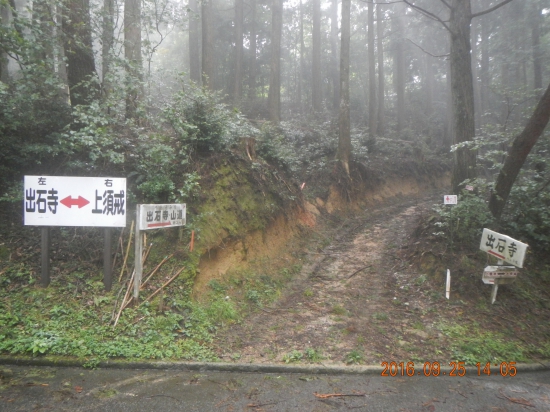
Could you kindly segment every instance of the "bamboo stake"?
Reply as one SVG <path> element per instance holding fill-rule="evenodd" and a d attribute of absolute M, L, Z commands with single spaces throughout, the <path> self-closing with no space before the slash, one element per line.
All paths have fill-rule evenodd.
<path fill-rule="evenodd" d="M 155 296 L 167 286 L 180 275 L 180 273 L 186 268 L 184 267 L 178 271 L 172 278 L 165 283 L 158 289 L 141 303 L 138 307 L 142 305 L 146 302 L 153 298 Z"/>
<path fill-rule="evenodd" d="M 117 312 L 116 312 L 120 295 L 122 292 L 124 288 L 124 286 L 122 286 L 117 294 L 113 308 L 111 319 L 111 321 L 112 323 L 115 319 L 116 315 Z"/>
<path fill-rule="evenodd" d="M 128 307 L 131 302 L 133 298 L 131 296 L 126 302 L 126 297 L 132 287 L 135 280 L 135 268 L 133 273 L 131 281 L 126 295 L 122 302 L 122 307 L 121 311 L 127 307 Z M 143 257 L 142 261 L 142 265 L 144 264 L 148 256 L 150 250 L 153 244 L 154 243 L 151 243 L 146 253 Z"/>
<path fill-rule="evenodd" d="M 175 255 L 173 254 L 171 254 L 171 255 L 164 258 L 157 266 L 147 277 L 145 281 L 141 283 L 140 289 L 143 289 L 144 286 L 151 278 L 162 265 L 168 260 Z"/>
<path fill-rule="evenodd" d="M 113 326 L 113 328 L 117 326 L 118 321 L 123 310 L 126 306 L 125 303 L 128 296 L 132 287 L 135 273 L 135 269 L 130 279 L 128 287 L 125 295 L 124 296 L 123 300 L 122 300 L 120 309 L 116 317 L 115 322 Z"/>
<path fill-rule="evenodd" d="M 123 310 L 129 305 L 132 300 L 132 296 L 127 300 L 129 294 L 132 289 L 134 281 L 135 275 L 135 268 L 129 282 L 127 290 L 122 300 L 120 309 L 115 320 L 113 327 L 117 325 L 118 321 Z M 148 249 L 145 254 L 142 258 L 142 263 L 144 264 L 149 254 L 151 248 L 153 244 L 151 242 Z M 133 222 L 132 223 L 132 229 L 133 227 Z M 169 256 L 172 257 L 173 255 Z M 129 243 L 130 246 L 130 240 Z M 131 240 L 131 235 L 130 238 Z M 129 245 L 128 248 L 129 250 Z"/>
<path fill-rule="evenodd" d="M 152 247 L 153 243 L 151 243 L 147 249 L 145 254 L 142 260 L 142 266 L 144 265 L 148 257 L 150 251 Z"/>
<path fill-rule="evenodd" d="M 132 221 L 131 226 L 129 238 L 126 252 L 124 260 L 119 278 L 119 283 L 121 280 L 123 275 L 124 269 L 125 267 L 128 273 L 127 265 L 126 267 L 126 265 L 129 254 L 130 248 L 132 242 L 132 238 L 134 226 L 134 221 Z"/>

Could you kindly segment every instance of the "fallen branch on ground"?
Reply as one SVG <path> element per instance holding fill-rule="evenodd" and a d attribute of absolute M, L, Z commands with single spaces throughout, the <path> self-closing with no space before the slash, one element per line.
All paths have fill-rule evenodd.
<path fill-rule="evenodd" d="M 162 290 L 167 286 L 180 275 L 180 273 L 186 268 L 184 267 L 183 267 L 169 280 L 158 289 L 141 303 L 139 306 L 143 305 L 143 304 L 151 299 L 155 296 Z"/>
<path fill-rule="evenodd" d="M 351 394 L 333 393 L 335 394 L 320 394 L 316 392 L 314 392 L 315 397 L 319 398 L 320 399 L 325 399 L 333 397 L 365 397 L 366 395 L 365 393 Z"/>
<path fill-rule="evenodd" d="M 361 268 L 357 270 L 348 277 L 349 280 L 351 278 L 360 272 L 367 268 L 372 267 L 372 263 L 371 265 L 368 265 Z"/>
<path fill-rule="evenodd" d="M 145 281 L 143 281 L 140 287 L 140 290 L 143 289 L 144 285 L 148 282 L 160 267 L 168 260 L 175 255 L 173 254 L 171 254 L 163 259 L 155 268 L 146 278 Z"/>
<path fill-rule="evenodd" d="M 536 407 L 527 400 L 523 398 L 513 398 L 506 395 L 501 391 L 503 390 L 499 390 L 499 392 L 504 398 L 513 403 L 516 403 L 521 405 L 530 407 L 534 408 Z M 502 397 L 496 396 L 499 398 L 503 399 Z"/>

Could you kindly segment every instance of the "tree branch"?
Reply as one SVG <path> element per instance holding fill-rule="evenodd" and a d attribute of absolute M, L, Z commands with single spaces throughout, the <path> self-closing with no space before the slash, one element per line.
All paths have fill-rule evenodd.
<path fill-rule="evenodd" d="M 451 30 L 444 20 L 443 20 L 438 16 L 422 8 L 411 3 L 407 0 L 402 0 L 403 2 L 427 17 L 439 22 L 440 23 L 452 34 Z"/>
<path fill-rule="evenodd" d="M 431 53 L 423 48 L 419 45 L 410 39 L 408 38 L 405 40 L 407 40 L 420 49 L 425 53 L 433 57 L 438 58 L 449 57 L 450 55 L 450 53 L 445 54 L 441 55 L 436 55 Z"/>
<path fill-rule="evenodd" d="M 494 190 L 491 194 L 489 201 L 489 209 L 494 217 L 499 221 L 507 201 L 512 187 L 530 151 L 544 131 L 550 119 L 550 84 L 543 96 L 540 100 L 533 114 L 520 134 L 514 138 L 512 145 L 509 148 L 507 156 L 496 180 Z"/>
<path fill-rule="evenodd" d="M 451 10 L 452 10 L 452 7 L 444 0 L 440 0 L 441 2 Z"/>
<path fill-rule="evenodd" d="M 389 1 L 381 2 L 383 1 L 367 0 L 360 0 L 361 2 L 366 3 L 370 3 L 376 5 L 389 5 L 393 4 L 400 3 L 403 1 L 401 0 Z"/>
<path fill-rule="evenodd" d="M 500 3 L 484 11 L 472 14 L 471 17 L 472 18 L 478 17 L 496 10 L 501 7 L 509 3 L 514 0 L 505 0 Z"/>

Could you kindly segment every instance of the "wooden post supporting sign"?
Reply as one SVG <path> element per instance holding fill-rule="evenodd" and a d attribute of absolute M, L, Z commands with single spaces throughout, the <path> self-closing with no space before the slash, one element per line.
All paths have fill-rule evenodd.
<path fill-rule="evenodd" d="M 50 268 L 50 238 L 50 226 L 43 226 L 41 230 L 41 286 L 46 287 L 49 285 L 50 281 L 49 266 Z"/>
<path fill-rule="evenodd" d="M 110 291 L 112 284 L 112 253 L 111 255 L 112 249 L 112 228 L 106 227 L 104 230 L 104 254 L 103 258 L 104 262 L 104 280 L 103 278 L 104 286 L 106 291 Z"/>

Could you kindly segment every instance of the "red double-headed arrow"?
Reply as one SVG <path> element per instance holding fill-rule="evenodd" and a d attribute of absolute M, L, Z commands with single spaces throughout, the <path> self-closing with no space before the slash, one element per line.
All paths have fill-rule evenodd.
<path fill-rule="evenodd" d="M 73 205 L 78 206 L 79 209 L 85 206 L 90 203 L 88 200 L 80 196 L 77 196 L 79 197 L 74 199 L 70 196 L 69 196 L 59 201 L 61 202 L 60 203 L 69 208 L 71 208 Z"/>

